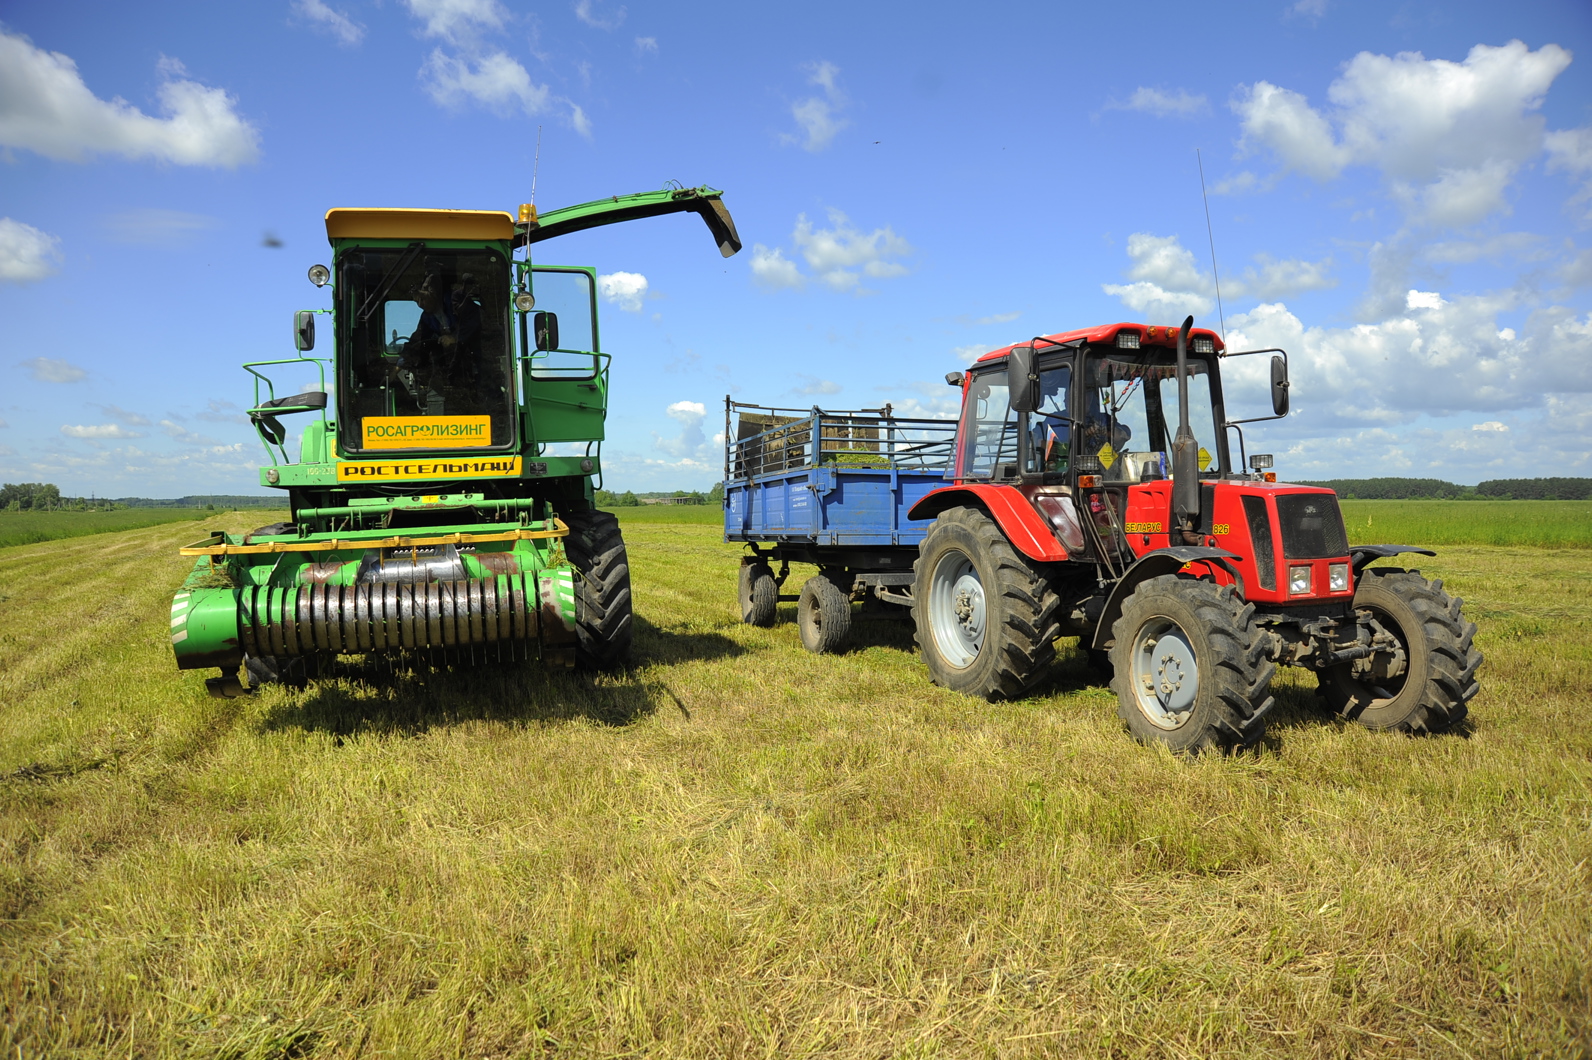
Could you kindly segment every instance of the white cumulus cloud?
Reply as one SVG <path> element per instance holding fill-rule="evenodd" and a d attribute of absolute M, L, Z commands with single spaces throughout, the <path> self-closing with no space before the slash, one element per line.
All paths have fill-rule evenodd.
<path fill-rule="evenodd" d="M 70 56 L 37 48 L 26 37 L 0 32 L 0 145 L 26 149 L 56 160 L 81 161 L 90 153 L 111 153 L 134 159 L 148 158 L 176 164 L 232 168 L 258 159 L 259 132 L 236 112 L 236 100 L 222 89 L 209 87 L 185 78 L 181 64 L 164 59 L 159 67 L 165 79 L 156 92 L 166 118 L 151 117 L 123 99 L 101 100 L 87 87 Z"/>
<path fill-rule="evenodd" d="M 825 60 L 807 64 L 808 83 L 819 88 L 822 93 L 795 102 L 791 107 L 791 114 L 801 131 L 800 135 L 784 134 L 781 139 L 787 143 L 797 143 L 809 152 L 818 152 L 827 148 L 839 131 L 849 123 L 838 115 L 847 106 L 848 100 L 845 94 L 837 85 L 839 67 Z"/>
<path fill-rule="evenodd" d="M 317 30 L 330 34 L 345 46 L 356 45 L 362 40 L 365 32 L 364 27 L 356 23 L 344 12 L 332 8 L 322 0 L 294 0 L 292 7 L 293 12 L 313 25 Z"/>
<path fill-rule="evenodd" d="M 54 359 L 40 356 L 23 361 L 20 366 L 27 369 L 32 378 L 37 381 L 62 384 L 79 382 L 87 377 L 87 371 L 62 359 Z"/>
<path fill-rule="evenodd" d="M 1570 52 L 1550 43 L 1533 52 L 1517 39 L 1499 47 L 1477 44 L 1462 62 L 1427 58 L 1415 51 L 1390 56 L 1362 52 L 1353 58 L 1327 90 L 1330 109 L 1317 110 L 1298 92 L 1263 81 L 1242 88 L 1232 104 L 1241 119 L 1244 147 L 1270 150 L 1284 166 L 1323 181 L 1331 179 L 1352 163 L 1375 166 L 1412 217 L 1437 225 L 1466 225 L 1509 208 L 1504 194 L 1518 168 L 1544 147 L 1544 121 L 1538 112 L 1551 83 L 1570 64 Z"/>
<path fill-rule="evenodd" d="M 1107 104 L 1108 109 L 1121 109 L 1138 111 L 1162 117 L 1171 116 L 1190 117 L 1209 110 L 1207 97 L 1202 94 L 1191 94 L 1183 88 L 1170 93 L 1161 89 L 1141 86 L 1137 88 L 1125 102 L 1113 102 Z"/>
<path fill-rule="evenodd" d="M 56 273 L 59 260 L 59 238 L 24 223 L 8 218 L 0 218 L 0 282 L 27 283 L 42 279 Z"/>
<path fill-rule="evenodd" d="M 518 109 L 530 117 L 548 110 L 552 91 L 546 86 L 533 83 L 527 71 L 520 63 L 501 51 L 495 51 L 478 58 L 467 58 L 449 55 L 435 48 L 421 69 L 421 78 L 428 92 L 437 103 L 455 109 L 473 101 L 502 112 Z"/>
<path fill-rule="evenodd" d="M 754 281 L 763 287 L 774 290 L 783 289 L 799 289 L 805 285 L 805 278 L 793 262 L 785 258 L 780 248 L 769 248 L 760 243 L 753 245 L 750 266 Z"/>
<path fill-rule="evenodd" d="M 1583 181 L 1580 191 L 1573 197 L 1572 202 L 1581 202 L 1592 200 L 1592 126 L 1584 126 L 1579 128 L 1552 132 L 1545 135 L 1545 145 L 1549 154 L 1549 171 L 1568 171 L 1573 178 Z M 1583 218 L 1592 221 L 1592 209 Z"/>
<path fill-rule="evenodd" d="M 818 281 L 838 292 L 863 291 L 859 286 L 862 274 L 877 280 L 904 275 L 909 271 L 903 263 L 890 260 L 913 254 L 913 246 L 887 226 L 864 233 L 853 227 L 844 213 L 831 209 L 828 216 L 832 229 L 815 228 L 804 214 L 799 215 L 793 234 L 793 240 Z"/>
<path fill-rule="evenodd" d="M 84 425 L 61 425 L 60 432 L 64 435 L 75 438 L 95 440 L 104 439 L 127 439 L 145 437 L 142 433 L 129 430 L 121 425 L 114 424 Z"/>
<path fill-rule="evenodd" d="M 641 312 L 648 288 L 648 282 L 645 276 L 637 273 L 623 272 L 617 272 L 598 276 L 598 285 L 601 296 L 607 301 L 628 312 Z"/>
<path fill-rule="evenodd" d="M 1214 277 L 1175 236 L 1156 236 L 1147 232 L 1130 234 L 1126 249 L 1133 264 L 1128 271 L 1129 284 L 1102 284 L 1104 292 L 1116 296 L 1148 322 L 1176 321 L 1186 315 L 1204 316 L 1215 309 L 1216 286 Z M 1330 274 L 1331 258 L 1311 262 L 1297 259 L 1276 260 L 1262 253 L 1242 274 L 1224 280 L 1222 294 L 1228 298 L 1252 297 L 1266 299 L 1335 286 L 1337 281 Z"/>
<path fill-rule="evenodd" d="M 498 0 L 404 0 L 412 15 L 424 22 L 423 35 L 438 38 L 453 44 L 472 43 L 484 29 L 499 30 L 503 28 L 508 12 Z"/>

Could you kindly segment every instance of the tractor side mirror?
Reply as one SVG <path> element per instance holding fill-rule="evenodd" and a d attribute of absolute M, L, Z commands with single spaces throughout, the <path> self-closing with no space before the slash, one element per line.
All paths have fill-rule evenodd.
<path fill-rule="evenodd" d="M 557 317 L 555 313 L 543 311 L 534 313 L 534 324 L 536 349 L 540 351 L 549 351 L 559 349 L 559 335 Z"/>
<path fill-rule="evenodd" d="M 1271 389 L 1273 410 L 1276 416 L 1286 416 L 1289 410 L 1289 384 L 1286 360 L 1280 356 L 1274 356 L 1271 360 Z"/>
<path fill-rule="evenodd" d="M 1039 379 L 1034 368 L 1034 348 L 1030 346 L 1014 346 L 1008 355 L 1007 367 L 1010 409 L 1017 412 L 1033 412 L 1039 408 Z"/>
<path fill-rule="evenodd" d="M 315 343 L 314 311 L 302 310 L 295 313 L 295 340 L 296 348 L 300 353 L 313 350 Z"/>
<path fill-rule="evenodd" d="M 947 385 L 955 387 L 962 387 L 965 379 L 965 373 L 959 371 L 947 372 L 945 378 Z"/>

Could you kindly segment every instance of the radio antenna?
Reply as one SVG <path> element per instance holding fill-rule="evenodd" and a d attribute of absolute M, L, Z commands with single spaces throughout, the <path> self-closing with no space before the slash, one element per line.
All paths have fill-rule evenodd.
<path fill-rule="evenodd" d="M 1208 237 L 1210 247 L 1217 299 L 1224 347 L 1226 346 L 1225 318 L 1220 291 L 1219 275 L 1214 247 L 1214 239 L 1203 172 L 1202 159 L 1198 147 L 1196 153 L 1201 185 L 1202 195 L 1207 223 Z"/>
<path fill-rule="evenodd" d="M 539 159 L 542 130 L 542 126 L 539 124 L 534 161 L 533 162 L 533 179 L 531 191 L 531 203 L 534 208 L 536 189 L 537 177 L 539 169 Z"/>

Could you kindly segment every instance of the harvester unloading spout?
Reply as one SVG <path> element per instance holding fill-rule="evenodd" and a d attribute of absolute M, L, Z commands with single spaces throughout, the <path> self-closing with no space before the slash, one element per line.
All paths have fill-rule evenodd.
<path fill-rule="evenodd" d="M 332 294 L 332 310 L 300 311 L 295 322 L 297 357 L 247 364 L 257 390 L 249 412 L 269 456 L 260 484 L 288 491 L 291 520 L 239 535 L 218 532 L 181 550 L 197 563 L 172 605 L 171 643 L 180 669 L 221 668 L 208 685 L 218 695 L 238 694 L 240 663 L 250 682 L 308 679 L 339 655 L 398 656 L 433 662 L 541 659 L 548 663 L 606 669 L 625 660 L 632 636 L 629 564 L 617 520 L 592 504 L 601 475 L 611 357 L 599 345 L 596 269 L 516 259 L 515 249 L 588 228 L 678 212 L 700 214 L 726 258 L 742 247 L 733 221 L 716 188 L 673 188 L 602 199 L 540 214 L 528 203 L 517 212 L 395 209 L 332 209 L 325 217 L 334 260 L 310 269 L 311 282 Z M 336 348 L 330 357 L 314 355 L 314 313 L 332 314 Z M 305 428 L 294 460 L 280 416 L 319 413 Z M 318 371 L 318 387 L 278 398 L 271 376 L 288 373 L 295 385 Z"/>

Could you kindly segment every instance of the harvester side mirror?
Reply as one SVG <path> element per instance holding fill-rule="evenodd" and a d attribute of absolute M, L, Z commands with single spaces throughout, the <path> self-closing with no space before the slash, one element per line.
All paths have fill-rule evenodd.
<path fill-rule="evenodd" d="M 1033 412 L 1039 408 L 1039 379 L 1034 366 L 1034 348 L 1030 346 L 1014 346 L 1008 355 L 1007 366 L 1010 408 L 1017 412 Z"/>
<path fill-rule="evenodd" d="M 541 351 L 559 350 L 559 334 L 556 313 L 543 311 L 534 313 L 534 325 L 536 349 Z"/>
<path fill-rule="evenodd" d="M 1273 409 L 1276 416 L 1286 416 L 1289 410 L 1289 384 L 1286 360 L 1280 356 L 1274 356 L 1271 360 L 1271 388 Z"/>
<path fill-rule="evenodd" d="M 295 313 L 295 337 L 296 349 L 301 352 L 313 350 L 315 343 L 314 311 L 302 310 Z"/>

